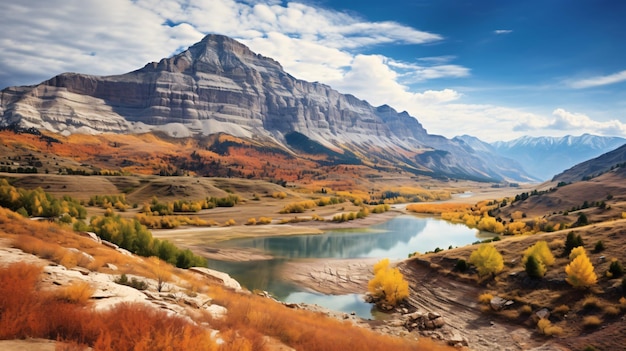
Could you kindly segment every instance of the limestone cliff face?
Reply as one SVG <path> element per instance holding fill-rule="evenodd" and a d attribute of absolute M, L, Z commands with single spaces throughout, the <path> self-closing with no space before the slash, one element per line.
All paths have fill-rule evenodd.
<path fill-rule="evenodd" d="M 265 135 L 280 139 L 286 133 L 297 131 L 321 142 L 336 140 L 372 141 L 390 145 L 400 142 L 414 144 L 427 133 L 416 120 L 405 113 L 399 114 L 389 107 L 376 108 L 350 95 L 344 95 L 323 84 L 301 81 L 285 73 L 278 62 L 254 53 L 245 46 L 225 36 L 208 35 L 203 40 L 176 56 L 151 63 L 136 71 L 121 75 L 101 77 L 70 73 L 62 74 L 33 87 L 8 88 L 2 92 L 3 124 L 15 123 L 62 132 L 118 132 L 123 133 L 160 126 L 162 130 L 182 136 L 198 133 L 206 134 L 226 132 L 239 136 Z"/>
<path fill-rule="evenodd" d="M 500 172 L 495 165 L 489 164 L 466 145 L 438 136 L 429 135 L 417 120 L 405 112 L 399 113 L 387 105 L 375 107 L 351 95 L 344 95 L 323 84 L 299 80 L 286 73 L 278 62 L 254 53 L 241 43 L 222 35 L 208 35 L 204 39 L 178 55 L 148 64 L 139 70 L 116 76 L 96 76 L 72 73 L 64 73 L 35 86 L 11 87 L 0 92 L 0 127 L 14 124 L 62 133 L 133 133 L 158 130 L 177 137 L 226 133 L 239 137 L 267 140 L 285 146 L 285 134 L 298 132 L 331 149 L 347 148 L 363 155 L 389 159 L 419 171 L 447 176 L 458 176 L 479 179 L 516 179 Z"/>

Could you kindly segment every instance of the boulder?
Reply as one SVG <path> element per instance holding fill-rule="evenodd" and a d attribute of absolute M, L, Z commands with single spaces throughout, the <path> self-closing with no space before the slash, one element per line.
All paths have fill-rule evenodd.
<path fill-rule="evenodd" d="M 190 271 L 198 273 L 212 280 L 222 284 L 237 291 L 243 290 L 240 284 L 226 273 L 217 271 L 204 267 L 192 267 L 188 269 Z"/>
<path fill-rule="evenodd" d="M 494 296 L 490 301 L 490 305 L 493 310 L 498 311 L 499 311 L 508 307 L 514 304 L 514 301 L 510 300 L 507 300 L 497 296 Z"/>

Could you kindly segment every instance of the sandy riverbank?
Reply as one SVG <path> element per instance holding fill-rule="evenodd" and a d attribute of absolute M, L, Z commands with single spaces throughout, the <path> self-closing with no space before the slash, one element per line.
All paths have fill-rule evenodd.
<path fill-rule="evenodd" d="M 242 261 L 263 260 L 273 258 L 268 254 L 259 250 L 243 248 L 226 248 L 218 243 L 235 239 L 256 238 L 260 237 L 323 234 L 326 230 L 364 228 L 387 221 L 399 215 L 406 213 L 403 206 L 381 214 L 373 214 L 365 218 L 341 223 L 326 221 L 308 221 L 290 224 L 246 225 L 223 227 L 187 227 L 176 229 L 151 230 L 154 237 L 168 240 L 180 247 L 188 248 L 197 253 L 209 259 L 228 261 Z"/>

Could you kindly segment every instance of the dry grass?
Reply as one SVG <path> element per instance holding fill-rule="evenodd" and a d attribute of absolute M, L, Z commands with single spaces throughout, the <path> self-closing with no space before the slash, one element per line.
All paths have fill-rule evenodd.
<path fill-rule="evenodd" d="M 548 319 L 542 318 L 537 323 L 537 327 L 540 333 L 547 336 L 551 336 L 560 335 L 563 333 L 563 329 L 560 327 L 552 325 L 552 324 Z"/>
<path fill-rule="evenodd" d="M 596 328 L 600 326 L 603 322 L 601 318 L 600 317 L 593 315 L 589 315 L 591 316 L 585 316 L 583 319 L 582 323 L 585 328 L 590 329 Z"/>
<path fill-rule="evenodd" d="M 58 299 L 71 303 L 83 304 L 87 303 L 93 294 L 95 290 L 89 283 L 85 282 L 74 282 L 69 285 L 58 289 L 54 292 Z"/>
<path fill-rule="evenodd" d="M 494 297 L 493 294 L 489 293 L 484 293 L 480 295 L 479 294 L 478 300 L 480 303 L 485 304 L 489 304 L 490 302 L 493 298 Z"/>

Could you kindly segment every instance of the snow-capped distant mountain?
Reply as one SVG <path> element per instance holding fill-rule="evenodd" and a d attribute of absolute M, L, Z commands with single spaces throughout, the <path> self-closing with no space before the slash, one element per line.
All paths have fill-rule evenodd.
<path fill-rule="evenodd" d="M 511 179 L 522 179 L 529 182 L 535 182 L 540 181 L 539 177 L 529 174 L 525 168 L 520 163 L 513 159 L 504 156 L 498 153 L 494 146 L 473 136 L 465 135 L 455 137 L 451 140 L 469 146 L 469 148 L 482 155 L 481 158 L 492 164 L 498 164 L 502 172 L 509 175 Z M 517 175 L 514 177 L 511 175 Z"/>
<path fill-rule="evenodd" d="M 534 137 L 526 136 L 507 142 L 499 141 L 491 144 L 500 155 L 516 160 L 532 175 L 544 180 L 549 180 L 555 175 L 579 163 L 606 153 L 626 144 L 626 139 L 618 137 L 607 137 L 584 134 L 580 136 L 548 137 Z"/>

